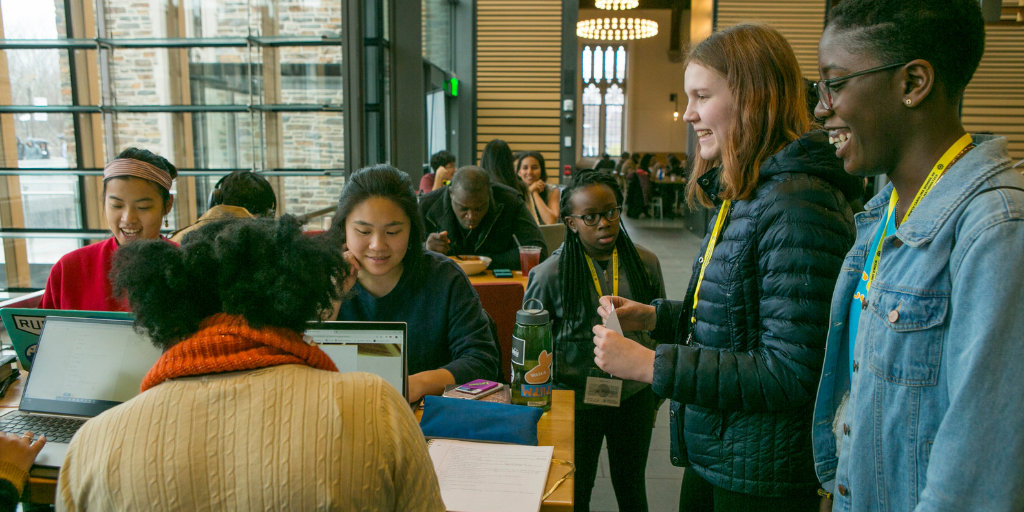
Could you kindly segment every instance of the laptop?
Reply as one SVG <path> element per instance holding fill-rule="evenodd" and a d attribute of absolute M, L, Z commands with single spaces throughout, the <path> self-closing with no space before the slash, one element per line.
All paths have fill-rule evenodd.
<path fill-rule="evenodd" d="M 47 317 L 40 336 L 32 370 L 25 385 L 18 410 L 0 417 L 0 431 L 19 434 L 29 431 L 47 436 L 48 441 L 35 461 L 35 466 L 60 467 L 72 436 L 85 421 L 138 395 L 142 380 L 163 352 L 147 338 L 135 332 L 132 321 L 63 317 Z"/>
<path fill-rule="evenodd" d="M 31 371 L 32 363 L 36 353 L 38 340 L 46 317 L 66 317 L 134 320 L 132 313 L 120 312 L 68 310 L 59 310 L 28 308 L 2 308 L 0 312 L 0 317 L 7 332 L 10 337 L 21 366 L 27 371 Z"/>
<path fill-rule="evenodd" d="M 371 373 L 381 377 L 408 399 L 407 372 L 407 324 L 403 322 L 363 322 L 332 321 L 328 322 L 309 322 L 304 336 L 318 344 L 337 367 L 340 372 L 350 372 L 357 371 Z"/>

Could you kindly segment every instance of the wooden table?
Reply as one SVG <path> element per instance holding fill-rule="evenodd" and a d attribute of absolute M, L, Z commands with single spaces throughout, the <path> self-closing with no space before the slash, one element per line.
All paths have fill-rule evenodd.
<path fill-rule="evenodd" d="M 554 446 L 553 458 L 571 462 L 575 461 L 574 450 L 575 400 L 573 390 L 553 390 L 551 410 L 543 414 L 538 422 L 538 446 Z M 574 502 L 574 477 L 569 477 L 542 503 L 541 512 L 569 512 L 573 510 Z M 552 464 L 545 488 L 545 492 L 570 470 L 565 466 Z M 416 414 L 418 421 L 422 415 L 422 409 L 417 409 Z"/>
<path fill-rule="evenodd" d="M 495 283 L 501 284 L 502 283 L 516 282 L 521 284 L 525 290 L 528 280 L 528 276 L 523 276 L 522 272 L 518 271 L 512 271 L 513 277 L 511 278 L 495 278 L 491 270 L 486 270 L 485 272 L 469 276 L 472 285 Z"/>
<path fill-rule="evenodd" d="M 57 479 L 30 477 L 22 498 L 24 502 L 38 504 L 55 504 Z M 28 373 L 21 369 L 18 364 L 21 374 L 18 379 L 8 390 L 6 394 L 0 401 L 0 416 L 18 408 L 25 383 L 28 377 Z"/>

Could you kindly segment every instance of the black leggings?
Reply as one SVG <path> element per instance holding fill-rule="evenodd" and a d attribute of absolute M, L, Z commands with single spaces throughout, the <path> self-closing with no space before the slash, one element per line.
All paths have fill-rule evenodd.
<path fill-rule="evenodd" d="M 575 426 L 575 465 L 574 510 L 589 511 L 591 495 L 595 481 L 602 441 L 607 437 L 609 464 L 612 482 L 620 512 L 637 511 L 644 512 L 648 511 L 645 480 L 645 474 L 658 398 L 648 386 L 622 402 L 619 407 L 597 407 L 576 411 Z"/>
<path fill-rule="evenodd" d="M 679 512 L 746 512 L 750 511 L 765 512 L 818 512 L 820 500 L 816 487 L 781 497 L 765 497 L 738 493 L 714 486 L 706 481 L 691 468 L 685 468 L 679 502 Z"/>

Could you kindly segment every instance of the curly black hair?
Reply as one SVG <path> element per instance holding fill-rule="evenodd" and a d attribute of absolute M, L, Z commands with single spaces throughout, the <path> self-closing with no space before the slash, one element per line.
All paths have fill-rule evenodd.
<path fill-rule="evenodd" d="M 558 274 L 561 281 L 563 312 L 562 335 L 571 334 L 571 327 L 580 320 L 588 318 L 593 309 L 586 298 L 593 284 L 588 265 L 585 258 L 586 254 L 580 236 L 566 226 L 566 233 L 559 262 Z M 648 273 L 624 226 L 620 226 L 620 232 L 616 242 L 616 247 L 628 280 L 633 300 L 647 305 L 656 298 L 659 290 L 655 281 Z M 577 175 L 561 194 L 559 215 L 563 220 L 571 215 L 573 210 L 573 196 L 578 192 L 592 186 L 604 186 L 609 188 L 613 193 L 619 206 L 623 205 L 623 194 L 615 178 L 607 174 L 599 172 L 577 173 Z"/>
<path fill-rule="evenodd" d="M 167 159 L 148 150 L 131 147 L 124 150 L 117 155 L 116 159 L 131 159 L 141 161 L 152 165 L 167 172 L 173 181 L 177 177 L 178 173 L 177 168 Z M 170 198 L 170 191 L 158 185 L 163 201 L 165 206 Z M 107 182 L 112 179 L 128 179 L 128 177 L 122 176 L 118 177 L 108 178 L 103 181 L 103 193 L 105 196 Z"/>
<path fill-rule="evenodd" d="M 958 98 L 972 78 L 984 54 L 985 38 L 984 18 L 978 0 L 844 0 L 829 12 L 828 28 L 842 32 L 853 31 L 853 51 L 864 50 L 874 55 L 884 64 L 895 64 L 921 58 L 931 63 L 950 98 Z"/>
<path fill-rule="evenodd" d="M 440 167 L 446 166 L 450 163 L 456 163 L 456 156 L 447 150 L 441 150 L 433 155 L 430 160 L 431 172 L 435 172 Z"/>
<path fill-rule="evenodd" d="M 303 332 L 307 321 L 315 320 L 340 297 L 339 284 L 350 272 L 337 241 L 327 236 L 308 237 L 302 233 L 300 222 L 290 215 L 276 221 L 269 219 L 230 219 L 208 223 L 186 236 L 180 247 L 161 240 L 140 240 L 123 246 L 116 253 L 111 274 L 115 295 L 126 297 L 136 317 L 136 328 L 148 335 L 155 345 L 165 350 L 198 331 L 201 321 L 217 313 L 240 315 L 255 329 L 270 326 Z"/>

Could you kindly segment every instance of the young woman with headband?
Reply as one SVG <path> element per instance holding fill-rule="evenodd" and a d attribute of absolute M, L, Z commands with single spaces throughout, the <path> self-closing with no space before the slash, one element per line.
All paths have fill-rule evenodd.
<path fill-rule="evenodd" d="M 113 236 L 105 241 L 87 246 L 66 254 L 51 269 L 40 307 L 46 309 L 110 311 L 129 311 L 124 301 L 113 296 L 108 276 L 114 254 L 126 242 L 142 239 L 154 239 L 160 237 L 160 228 L 164 218 L 171 210 L 174 201 L 169 191 L 178 170 L 166 159 L 145 149 L 127 148 L 104 167 L 104 210 L 109 228 Z"/>

